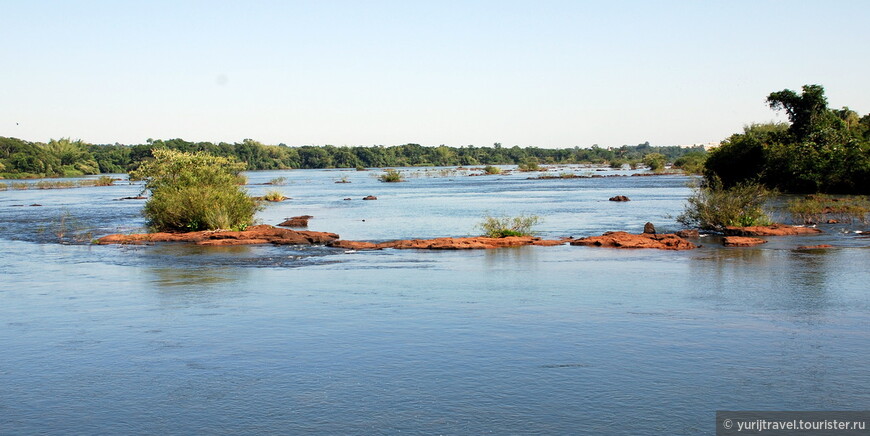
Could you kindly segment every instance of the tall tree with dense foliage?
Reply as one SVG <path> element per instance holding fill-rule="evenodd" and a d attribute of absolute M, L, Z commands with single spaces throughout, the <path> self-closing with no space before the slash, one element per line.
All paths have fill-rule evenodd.
<path fill-rule="evenodd" d="M 788 125 L 775 123 L 751 125 L 745 128 L 743 133 L 732 135 L 711 153 L 705 164 L 707 179 L 719 178 L 725 188 L 748 182 L 759 182 L 769 187 L 788 192 L 808 193 L 815 192 L 870 193 L 870 114 L 862 118 L 850 109 L 833 110 L 828 108 L 823 88 L 818 85 L 805 85 L 800 93 L 787 89 L 771 93 L 766 100 L 771 109 L 785 111 L 790 121 Z"/>
<path fill-rule="evenodd" d="M 155 149 L 151 152 L 154 158 L 145 162 L 135 170 L 130 172 L 130 179 L 145 180 L 145 188 L 152 193 L 143 212 L 152 228 L 163 231 L 187 231 L 225 229 L 241 230 L 253 223 L 253 218 L 258 206 L 239 185 L 245 180 L 239 173 L 245 168 L 245 164 L 237 161 L 200 152 L 189 153 L 166 149 Z"/>

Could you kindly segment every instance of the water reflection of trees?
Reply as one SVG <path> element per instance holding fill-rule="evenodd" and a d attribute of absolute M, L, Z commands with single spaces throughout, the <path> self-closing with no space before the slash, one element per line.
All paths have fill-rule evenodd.
<path fill-rule="evenodd" d="M 212 304 L 247 292 L 246 287 L 237 284 L 245 282 L 249 276 L 249 268 L 236 268 L 218 262 L 222 256 L 246 257 L 251 254 L 250 247 L 244 246 L 212 247 L 202 247 L 183 244 L 168 244 L 153 247 L 146 261 L 148 266 L 144 270 L 148 277 L 148 282 L 153 288 L 162 305 L 173 307 L 185 307 Z"/>
<path fill-rule="evenodd" d="M 691 263 L 690 272 L 690 283 L 694 283 L 694 296 L 714 301 L 719 304 L 735 305 L 744 310 L 755 311 L 759 309 L 773 311 L 784 311 L 792 321 L 818 323 L 837 305 L 838 295 L 837 275 L 830 272 L 837 257 L 836 251 L 827 250 L 807 251 L 749 248 L 745 249 L 716 249 L 698 253 Z"/>

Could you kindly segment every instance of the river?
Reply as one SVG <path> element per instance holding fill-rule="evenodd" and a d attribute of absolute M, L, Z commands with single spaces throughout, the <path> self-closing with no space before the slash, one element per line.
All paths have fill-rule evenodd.
<path fill-rule="evenodd" d="M 182 245 L 97 246 L 86 243 L 97 236 L 143 230 L 142 200 L 116 200 L 140 194 L 141 186 L 120 181 L 113 186 L 0 192 L 0 434 L 611 434 L 642 435 L 715 433 L 715 410 L 870 410 L 870 240 L 855 237 L 865 224 L 824 225 L 821 235 L 771 238 L 767 244 L 750 248 L 723 248 L 715 236 L 701 238 L 702 247 L 691 251 L 625 250 L 566 246 L 464 251 L 391 250 L 358 252 L 322 247 L 251 246 L 205 247 Z M 590 236 L 617 229 L 639 233 L 648 220 L 662 232 L 679 228 L 674 220 L 690 192 L 688 176 L 623 177 L 529 180 L 526 173 L 472 177 L 460 169 L 405 169 L 406 183 L 379 183 L 378 171 L 306 170 L 249 172 L 251 195 L 277 189 L 293 199 L 269 205 L 257 215 L 262 223 L 275 224 L 292 215 L 313 215 L 308 229 L 339 233 L 343 239 L 377 241 L 477 234 L 483 215 L 539 214 L 541 237 Z M 629 172 L 573 166 L 551 171 L 621 176 Z M 834 249 L 801 251 L 797 245 L 834 244 Z M 630 202 L 608 202 L 613 195 L 628 195 Z M 262 185 L 283 176 L 284 186 Z"/>

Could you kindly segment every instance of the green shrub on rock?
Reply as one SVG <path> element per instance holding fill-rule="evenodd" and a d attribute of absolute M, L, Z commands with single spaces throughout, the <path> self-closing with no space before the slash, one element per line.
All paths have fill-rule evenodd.
<path fill-rule="evenodd" d="M 695 187 L 693 195 L 689 197 L 684 212 L 677 217 L 677 221 L 686 226 L 709 230 L 721 231 L 726 227 L 733 226 L 742 227 L 771 225 L 771 221 L 763 206 L 772 193 L 759 183 L 742 183 L 726 189 L 722 187 L 721 181 L 715 179 L 706 185 Z"/>
<path fill-rule="evenodd" d="M 242 230 L 252 223 L 258 204 L 238 185 L 245 179 L 240 174 L 246 164 L 201 152 L 188 153 L 165 149 L 154 149 L 151 154 L 155 157 L 129 173 L 131 180 L 145 180 L 145 189 L 151 191 L 151 197 L 146 204 L 143 213 L 153 229 L 163 231 L 190 231 L 224 229 Z"/>
<path fill-rule="evenodd" d="M 499 238 L 511 236 L 530 236 L 535 233 L 531 229 L 541 221 L 540 217 L 533 215 L 522 215 L 515 217 L 494 217 L 489 215 L 485 217 L 483 222 L 478 225 L 484 232 L 484 236 L 494 238 Z"/>

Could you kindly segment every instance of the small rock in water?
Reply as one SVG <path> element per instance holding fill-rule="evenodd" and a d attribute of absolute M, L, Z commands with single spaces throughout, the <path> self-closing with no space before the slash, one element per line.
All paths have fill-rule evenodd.
<path fill-rule="evenodd" d="M 370 195 L 365 197 L 364 196 L 363 200 L 377 200 L 378 198 L 376 196 Z"/>
<path fill-rule="evenodd" d="M 684 229 L 686 230 L 681 230 L 676 232 L 676 235 L 683 238 L 699 238 L 700 236 L 699 231 L 696 229 Z"/>
<path fill-rule="evenodd" d="M 609 198 L 609 201 L 621 202 L 630 201 L 630 199 L 626 196 L 620 195 L 619 195 Z"/>
<path fill-rule="evenodd" d="M 647 222 L 644 226 L 644 228 L 643 233 L 650 234 L 656 234 L 656 231 L 654 226 L 651 222 Z"/>

